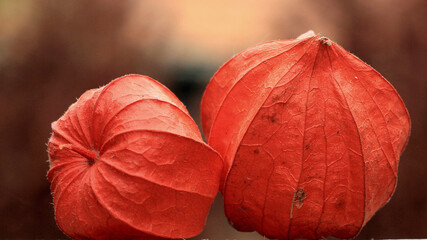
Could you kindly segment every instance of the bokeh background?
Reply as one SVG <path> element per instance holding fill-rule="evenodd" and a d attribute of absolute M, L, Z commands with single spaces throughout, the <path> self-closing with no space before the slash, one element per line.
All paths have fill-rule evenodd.
<path fill-rule="evenodd" d="M 199 105 L 204 88 L 218 67 L 235 54 L 258 43 L 276 39 L 291 39 L 310 29 L 327 36 L 374 67 L 392 83 L 405 101 L 412 119 L 412 134 L 408 145 L 401 158 L 398 187 L 391 201 L 373 217 L 357 238 L 427 238 L 427 78 L 427 27 L 427 0 L 403 0 L 348 1 L 336 0 L 313 1 L 243 0 L 236 1 L 218 0 L 188 0 L 174 1 L 152 0 L 143 1 L 125 0 L 58 1 L 54 0 L 0 0 L 0 238 L 49 239 L 68 239 L 55 225 L 51 196 L 46 175 L 48 169 L 46 143 L 51 133 L 50 123 L 60 117 L 70 104 L 86 90 L 104 85 L 115 78 L 128 73 L 137 73 L 151 76 L 167 86 L 184 102 L 197 123 L 200 124 Z M 229 226 L 224 215 L 220 195 L 212 207 L 204 232 L 193 239 L 264 239 L 256 233 L 239 233 Z"/>

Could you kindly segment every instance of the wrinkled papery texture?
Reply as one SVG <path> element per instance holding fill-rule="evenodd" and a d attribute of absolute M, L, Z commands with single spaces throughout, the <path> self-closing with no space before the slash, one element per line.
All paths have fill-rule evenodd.
<path fill-rule="evenodd" d="M 254 231 L 271 238 L 285 239 L 304 238 L 312 239 L 333 236 L 340 238 L 350 238 L 355 236 L 378 209 L 390 199 L 396 186 L 399 157 L 407 143 L 410 131 L 410 118 L 402 100 L 392 85 L 371 67 L 333 42 L 310 31 L 296 40 L 267 42 L 241 52 L 222 66 L 209 82 L 201 103 L 203 129 L 209 144 L 221 154 L 225 162 L 220 188 L 224 198 L 225 212 L 232 225 L 240 231 Z"/>
<path fill-rule="evenodd" d="M 218 191 L 222 164 L 221 156 L 203 142 L 197 126 L 190 116 L 185 107 L 167 88 L 149 77 L 137 75 L 127 75 L 113 81 L 104 87 L 87 91 L 72 105 L 60 119 L 52 124 L 53 133 L 48 144 L 50 167 L 48 174 L 54 202 L 55 216 L 58 226 L 70 237 L 78 239 L 118 239 L 135 238 L 150 239 L 191 237 L 200 233 L 205 223 L 209 209 Z"/>

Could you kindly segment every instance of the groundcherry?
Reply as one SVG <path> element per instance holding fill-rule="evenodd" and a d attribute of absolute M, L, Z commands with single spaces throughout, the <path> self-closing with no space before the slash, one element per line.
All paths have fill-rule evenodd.
<path fill-rule="evenodd" d="M 201 109 L 203 128 L 209 144 L 221 154 L 225 162 L 220 189 L 223 195 L 225 212 L 232 225 L 240 231 L 256 231 L 269 238 L 286 239 L 304 238 L 313 239 L 328 237 L 353 238 L 381 207 L 389 201 L 395 189 L 399 158 L 408 140 L 410 132 L 410 119 L 404 103 L 392 85 L 371 67 L 329 39 L 311 31 L 294 40 L 272 41 L 248 49 L 236 55 L 219 69 L 208 84 L 202 100 Z"/>
<path fill-rule="evenodd" d="M 53 133 L 48 143 L 50 166 L 48 174 L 54 202 L 55 216 L 58 226 L 69 236 L 76 239 L 117 239 L 138 238 L 142 239 L 185 238 L 195 236 L 201 232 L 206 220 L 209 209 L 218 191 L 223 162 L 218 153 L 203 142 L 197 126 L 182 103 L 165 87 L 149 77 L 137 75 L 127 75 L 115 80 L 103 87 L 85 92 L 65 113 L 60 119 L 52 124 Z"/>

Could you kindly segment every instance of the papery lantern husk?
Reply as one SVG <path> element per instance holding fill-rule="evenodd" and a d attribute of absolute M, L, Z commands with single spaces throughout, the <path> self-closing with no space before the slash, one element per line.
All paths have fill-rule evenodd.
<path fill-rule="evenodd" d="M 269 238 L 286 239 L 303 238 L 314 239 L 332 236 L 340 238 L 350 238 L 356 236 L 364 225 L 370 220 L 376 211 L 389 201 L 396 186 L 399 158 L 408 140 L 410 132 L 410 119 L 403 101 L 390 83 L 371 67 L 330 40 L 311 31 L 294 40 L 267 42 L 239 53 L 220 68 L 208 84 L 202 100 L 201 109 L 203 128 L 209 144 L 221 154 L 225 162 L 220 189 L 223 195 L 226 215 L 233 226 L 239 231 L 256 231 Z"/>
<path fill-rule="evenodd" d="M 199 234 L 205 224 L 209 209 L 217 193 L 222 169 L 222 161 L 219 155 L 203 142 L 197 126 L 182 103 L 165 87 L 149 77 L 137 75 L 127 75 L 113 81 L 104 87 L 87 91 L 67 111 L 60 119 L 52 124 L 53 133 L 48 144 L 50 167 L 48 174 L 54 202 L 55 218 L 59 227 L 69 236 L 76 239 L 118 239 L 139 238 L 143 239 L 186 238 Z"/>

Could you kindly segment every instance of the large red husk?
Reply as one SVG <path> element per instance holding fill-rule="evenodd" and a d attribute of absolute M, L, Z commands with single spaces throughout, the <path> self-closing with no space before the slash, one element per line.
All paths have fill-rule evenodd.
<path fill-rule="evenodd" d="M 195 236 L 202 231 L 211 204 L 218 190 L 222 164 L 220 156 L 203 142 L 197 126 L 189 115 L 183 104 L 165 87 L 151 78 L 138 75 L 128 75 L 117 79 L 102 88 L 87 91 L 67 111 L 60 119 L 52 124 L 53 133 L 48 144 L 50 167 L 48 174 L 54 201 L 55 215 L 59 227 L 70 237 L 78 239 L 88 238 L 95 239 L 119 239 L 141 237 L 145 239 L 153 239 L 158 237 L 173 238 L 183 238 Z"/>
<path fill-rule="evenodd" d="M 410 129 L 410 118 L 402 100 L 389 82 L 368 65 L 332 41 L 310 32 L 295 40 L 268 42 L 246 50 L 234 57 L 219 69 L 210 82 L 204 94 L 201 107 L 203 127 L 209 144 L 221 154 L 225 162 L 221 189 L 224 199 L 225 213 L 234 227 L 241 231 L 256 231 L 268 237 L 282 239 L 306 238 L 311 239 L 332 236 L 343 238 L 353 238 L 380 207 L 385 204 L 393 194 L 396 184 L 399 158 L 408 140 Z"/>

